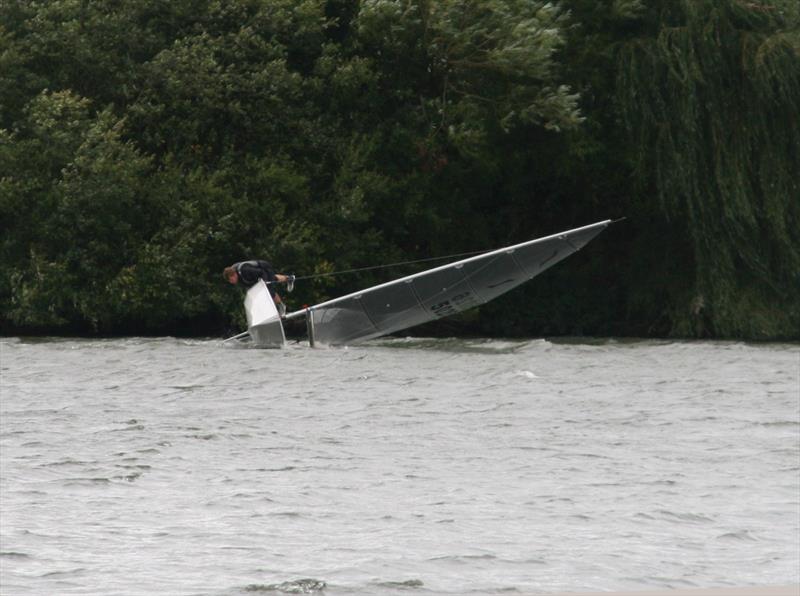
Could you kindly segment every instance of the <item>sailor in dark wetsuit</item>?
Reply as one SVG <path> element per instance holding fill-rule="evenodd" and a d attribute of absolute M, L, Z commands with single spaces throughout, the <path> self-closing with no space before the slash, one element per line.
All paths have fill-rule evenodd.
<path fill-rule="evenodd" d="M 276 273 L 269 262 L 262 260 L 250 260 L 236 263 L 224 269 L 223 276 L 229 283 L 250 288 L 260 280 L 264 280 L 271 295 L 280 313 L 284 314 L 286 310 L 281 298 L 277 293 L 275 287 L 275 283 L 286 283 L 288 292 L 292 292 L 294 281 L 294 275 L 287 275 Z"/>

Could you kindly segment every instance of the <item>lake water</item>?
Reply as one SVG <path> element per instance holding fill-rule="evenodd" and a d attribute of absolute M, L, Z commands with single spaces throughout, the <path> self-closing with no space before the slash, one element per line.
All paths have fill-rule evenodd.
<path fill-rule="evenodd" d="M 36 340 L 0 338 L 0 591 L 3 595 L 96 594 L 242 595 L 311 592 L 330 594 L 477 594 L 791 584 L 800 580 L 800 346 L 705 342 L 531 341 L 393 339 L 345 349 L 312 349 L 296 344 L 282 350 L 246 349 L 210 341 L 172 339 Z"/>

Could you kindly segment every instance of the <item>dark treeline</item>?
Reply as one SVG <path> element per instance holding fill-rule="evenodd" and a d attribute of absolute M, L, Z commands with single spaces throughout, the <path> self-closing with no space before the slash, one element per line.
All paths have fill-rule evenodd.
<path fill-rule="evenodd" d="M 0 319 L 3 333 L 157 334 L 166 333 L 220 335 L 243 324 L 241 293 L 222 282 L 221 269 L 234 261 L 262 257 L 299 276 L 498 247 L 608 218 L 627 217 L 573 257 L 502 299 L 426 331 L 504 335 L 580 334 L 771 339 L 800 338 L 800 4 L 794 0 L 244 0 L 3 0 L 0 4 Z M 410 272 L 403 268 L 300 282 L 289 300 L 295 308 Z"/>

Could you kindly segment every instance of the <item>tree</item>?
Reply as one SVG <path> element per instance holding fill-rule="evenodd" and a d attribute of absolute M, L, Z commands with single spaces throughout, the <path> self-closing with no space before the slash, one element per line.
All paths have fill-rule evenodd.
<path fill-rule="evenodd" d="M 16 135 L 5 135 L 18 166 L 2 176 L 2 208 L 14 225 L 3 244 L 3 262 L 7 280 L 10 308 L 7 314 L 15 323 L 23 325 L 63 325 L 80 321 L 97 330 L 104 329 L 113 309 L 114 297 L 108 294 L 109 283 L 119 269 L 131 261 L 139 244 L 153 234 L 159 220 L 151 177 L 150 160 L 139 153 L 132 144 L 121 139 L 121 124 L 107 109 L 92 118 L 88 101 L 69 92 L 44 92 L 31 103 L 27 118 Z"/>
<path fill-rule="evenodd" d="M 643 186 L 653 185 L 666 215 L 685 224 L 693 261 L 688 290 L 672 315 L 675 334 L 752 337 L 796 336 L 800 329 L 800 180 L 800 127 L 796 113 L 800 100 L 800 6 L 791 0 L 764 0 L 756 3 L 737 0 L 685 0 L 644 4 L 635 12 L 640 31 L 620 49 L 617 94 L 636 158 L 637 178 Z"/>

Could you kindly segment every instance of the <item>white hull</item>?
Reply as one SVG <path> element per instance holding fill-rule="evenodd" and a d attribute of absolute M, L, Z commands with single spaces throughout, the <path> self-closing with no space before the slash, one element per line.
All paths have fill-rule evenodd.
<path fill-rule="evenodd" d="M 273 348 L 282 347 L 285 343 L 285 336 L 280 316 L 264 281 L 260 280 L 254 286 L 249 289 L 244 302 L 248 326 L 248 332 L 254 344 L 260 347 Z"/>

